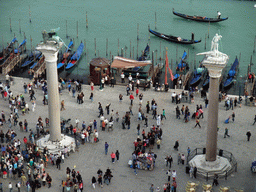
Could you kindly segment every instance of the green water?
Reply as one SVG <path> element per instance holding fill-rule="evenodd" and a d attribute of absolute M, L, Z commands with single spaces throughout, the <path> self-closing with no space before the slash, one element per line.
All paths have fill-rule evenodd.
<path fill-rule="evenodd" d="M 176 62 L 176 53 L 178 47 L 178 58 L 181 56 L 184 50 L 189 51 L 189 56 L 188 60 L 193 67 L 196 54 L 205 51 L 205 36 L 208 35 L 208 27 L 210 38 L 206 40 L 206 50 L 210 50 L 210 42 L 215 33 L 219 33 L 223 36 L 220 46 L 220 50 L 230 56 L 229 65 L 235 60 L 235 57 L 241 55 L 239 75 L 245 76 L 251 55 L 252 55 L 255 62 L 255 54 L 253 55 L 254 42 L 256 27 L 256 8 L 254 8 L 255 2 L 247 1 L 219 0 L 221 1 L 189 0 L 147 0 L 117 0 L 96 0 L 92 1 L 78 0 L 64 0 L 58 1 L 46 0 L 42 1 L 38 0 L 10 0 L 12 1 L 1 0 L 0 30 L 1 28 L 0 40 L 1 44 L 5 44 L 12 39 L 15 34 L 20 43 L 23 39 L 23 33 L 24 31 L 28 39 L 27 48 L 31 48 L 30 34 L 32 38 L 32 46 L 35 46 L 42 38 L 41 33 L 44 29 L 48 30 L 59 27 L 61 28 L 58 34 L 68 45 L 69 41 L 66 37 L 66 19 L 68 24 L 67 32 L 70 37 L 75 39 L 75 50 L 82 41 L 86 40 L 86 55 L 83 56 L 78 65 L 69 71 L 70 74 L 86 77 L 88 74 L 88 64 L 91 59 L 95 57 L 95 49 L 94 38 L 96 38 L 96 50 L 97 56 L 106 57 L 106 40 L 108 37 L 108 58 L 111 58 L 110 53 L 115 57 L 118 53 L 118 38 L 120 43 L 119 50 L 119 54 L 121 54 L 121 48 L 127 47 L 125 56 L 130 57 L 130 40 L 131 42 L 131 50 L 134 46 L 134 55 L 137 56 L 137 24 L 139 24 L 139 56 L 147 43 L 150 43 L 151 51 L 157 50 L 158 60 L 160 56 L 160 41 L 161 43 L 161 55 L 162 59 L 165 46 L 168 50 L 169 60 Z M 155 11 L 157 18 L 157 31 L 168 34 L 190 39 L 191 37 L 191 32 L 195 32 L 195 39 L 202 39 L 202 43 L 194 45 L 179 45 L 165 41 L 148 34 L 148 25 L 155 30 Z M 191 15 L 198 15 L 210 17 L 216 17 L 218 11 L 222 12 L 222 17 L 230 17 L 227 21 L 213 24 L 194 22 L 177 17 L 172 14 L 172 8 L 179 12 Z M 29 23 L 29 4 L 30 6 L 32 23 Z M 86 10 L 88 14 L 88 28 L 86 28 Z M 200 56 L 196 56 L 196 63 L 203 58 Z M 19 18 L 20 19 L 22 35 L 19 32 Z M 252 66 L 252 71 L 256 72 L 256 66 Z M 12 32 L 10 32 L 10 26 L 9 17 L 11 21 Z M 76 28 L 78 20 L 78 39 Z"/>

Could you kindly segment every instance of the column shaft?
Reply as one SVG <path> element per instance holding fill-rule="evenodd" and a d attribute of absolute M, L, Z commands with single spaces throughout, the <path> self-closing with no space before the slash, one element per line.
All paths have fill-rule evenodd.
<path fill-rule="evenodd" d="M 219 86 L 219 78 L 214 78 L 210 77 L 209 97 L 208 122 L 207 133 L 206 152 L 206 161 L 214 161 L 216 160 L 217 146 L 217 136 L 218 116 L 218 110 L 219 102 L 218 104 Z"/>
<path fill-rule="evenodd" d="M 56 141 L 56 140 L 60 141 L 61 139 L 60 117 L 60 108 L 59 97 L 57 68 L 57 52 L 55 52 L 56 57 L 55 61 L 51 60 L 50 61 L 48 60 L 47 62 L 47 54 L 45 54 L 46 59 L 47 79 L 48 100 L 49 122 L 50 122 L 50 140 L 52 141 Z"/>

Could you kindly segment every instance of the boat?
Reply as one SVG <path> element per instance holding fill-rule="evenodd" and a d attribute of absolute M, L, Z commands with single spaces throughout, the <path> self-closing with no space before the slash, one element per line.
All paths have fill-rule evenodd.
<path fill-rule="evenodd" d="M 130 73 L 133 76 L 131 77 L 136 77 L 138 72 L 139 74 L 140 72 L 140 78 L 143 78 L 148 76 L 146 75 L 147 73 L 143 71 L 144 67 L 145 66 L 137 66 L 139 67 L 130 68 L 123 70 L 123 71 L 125 75 L 125 76 L 129 76 Z M 146 61 L 148 59 L 149 55 L 150 48 L 148 44 L 147 45 L 144 50 L 142 54 L 138 59 L 138 61 Z"/>
<path fill-rule="evenodd" d="M 23 64 L 22 63 L 21 67 L 25 67 L 30 65 L 34 62 L 40 57 L 42 53 L 39 51 L 35 51 L 31 52 L 31 53 L 27 58 Z"/>
<path fill-rule="evenodd" d="M 35 61 L 31 67 L 30 65 L 30 69 L 33 69 L 41 59 L 43 57 L 42 53 L 40 56 L 35 59 Z"/>
<path fill-rule="evenodd" d="M 202 67 L 198 67 L 200 68 L 195 69 L 193 75 L 193 77 L 190 82 L 190 86 L 194 86 L 198 84 L 200 81 L 202 77 L 205 70 L 206 69 Z"/>
<path fill-rule="evenodd" d="M 169 41 L 181 44 L 194 44 L 199 43 L 202 41 L 200 40 L 194 40 L 194 33 L 192 33 L 192 38 L 191 40 L 180 38 L 182 37 L 171 36 L 173 35 L 167 35 L 154 31 L 151 29 L 149 29 L 149 32 L 154 35 L 163 39 Z"/>
<path fill-rule="evenodd" d="M 73 54 L 71 58 L 66 67 L 66 71 L 67 70 L 75 66 L 79 60 L 82 53 L 83 51 L 84 45 L 81 41 L 81 43 L 78 48 L 76 52 L 76 53 Z"/>
<path fill-rule="evenodd" d="M 4 48 L 0 54 L 0 63 L 2 61 L 9 56 L 9 54 L 13 51 L 13 47 L 14 43 L 18 41 L 16 37 L 8 44 L 9 45 L 5 48 Z"/>
<path fill-rule="evenodd" d="M 230 69 L 228 73 L 228 76 L 226 80 L 223 84 L 223 87 L 226 88 L 227 88 L 232 85 L 234 79 L 237 73 L 238 68 L 239 64 L 239 62 L 237 58 L 236 56 L 236 58 Z"/>
<path fill-rule="evenodd" d="M 209 86 L 210 79 L 209 74 L 208 72 L 202 86 L 204 87 L 202 88 L 208 88 Z"/>
<path fill-rule="evenodd" d="M 176 74 L 175 74 L 173 79 L 176 80 L 181 76 L 179 75 L 186 73 L 187 70 L 188 72 L 189 68 L 189 67 L 186 61 L 187 55 L 186 51 L 184 51 L 184 52 L 181 59 L 179 64 L 178 65 L 176 69 Z"/>
<path fill-rule="evenodd" d="M 22 52 L 21 51 L 24 45 L 25 46 L 27 41 L 25 38 L 22 43 L 18 46 L 18 48 L 14 50 L 14 53 Z"/>
<path fill-rule="evenodd" d="M 228 17 L 224 18 L 209 18 L 205 16 L 201 17 L 203 16 L 190 16 L 185 14 L 179 13 L 175 11 L 174 10 L 173 8 L 173 14 L 180 17 L 191 20 L 202 22 L 212 22 L 210 23 L 224 21 L 228 19 Z"/>
<path fill-rule="evenodd" d="M 57 69 L 59 69 L 63 67 L 67 62 L 70 58 L 71 54 L 71 47 L 73 46 L 73 42 L 71 39 L 70 42 L 65 52 L 66 53 L 63 53 L 61 60 L 61 62 L 57 64 Z"/>

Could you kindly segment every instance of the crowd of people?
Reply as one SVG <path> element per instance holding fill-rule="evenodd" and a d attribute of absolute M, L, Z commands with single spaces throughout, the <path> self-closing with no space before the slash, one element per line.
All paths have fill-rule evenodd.
<path fill-rule="evenodd" d="M 5 131 L 0 130 L 1 148 L 1 174 L 5 177 L 14 178 L 20 178 L 16 185 L 9 184 L 10 190 L 14 185 L 18 188 L 25 186 L 29 190 L 34 191 L 43 186 L 51 187 L 52 179 L 46 169 L 50 164 L 60 170 L 65 158 L 70 154 L 66 146 L 63 151 L 59 151 L 58 154 L 50 154 L 46 148 L 42 150 L 36 144 L 36 139 L 49 133 L 46 129 L 50 123 L 47 117 L 43 120 L 40 116 L 35 123 L 35 130 L 29 128 L 27 120 L 19 121 L 20 115 L 27 116 L 31 111 L 34 112 L 36 107 L 36 102 L 35 89 L 42 89 L 43 93 L 43 106 L 48 104 L 47 82 L 44 80 L 35 80 L 28 84 L 23 83 L 24 93 L 19 94 L 15 97 L 12 92 L 9 84 L 0 83 L 1 94 L 4 99 L 8 101 L 10 112 L 1 111 L 0 125 L 8 125 L 9 129 Z M 131 165 L 136 175 L 138 169 L 153 170 L 156 164 L 157 155 L 156 151 L 161 150 L 161 146 L 163 133 L 162 126 L 165 122 L 166 118 L 166 113 L 165 109 L 159 109 L 157 102 L 153 99 L 150 101 L 146 101 L 145 107 L 143 104 L 143 93 L 140 94 L 139 81 L 134 82 L 129 78 L 129 83 L 126 87 L 126 91 L 130 104 L 128 110 L 123 114 L 119 114 L 118 110 L 115 110 L 109 102 L 105 107 L 98 101 L 99 119 L 93 119 L 86 125 L 85 121 L 81 122 L 76 118 L 73 124 L 65 120 L 61 120 L 61 129 L 63 133 L 70 135 L 75 138 L 77 147 L 81 141 L 82 145 L 89 142 L 94 143 L 99 142 L 99 131 L 104 131 L 108 128 L 113 130 L 114 125 L 126 129 L 135 128 L 135 123 L 131 120 L 134 113 L 134 102 L 138 103 L 137 134 L 137 139 L 133 142 L 134 148 Z M 184 96 L 188 98 L 186 93 L 176 94 L 175 91 L 172 95 L 172 102 L 178 104 L 175 108 L 176 112 L 176 118 L 180 120 L 183 115 L 185 124 L 194 118 L 196 122 L 195 127 L 201 127 L 199 118 L 204 118 L 204 113 L 202 104 L 198 105 L 191 116 L 189 107 L 184 105 L 180 106 Z M 63 190 L 69 191 L 73 188 L 76 191 L 83 191 L 84 186 L 81 174 L 73 169 L 72 171 L 67 167 L 66 173 L 67 175 L 66 180 L 62 181 Z M 73 97 L 77 97 L 77 104 L 83 104 L 85 99 L 82 90 L 81 83 L 77 81 L 73 83 L 62 79 L 60 82 L 59 90 L 60 94 L 66 87 Z M 171 166 L 173 162 L 173 156 L 169 155 L 165 158 L 167 167 L 169 163 L 169 169 L 167 170 L 168 182 L 164 184 L 163 189 L 166 191 L 176 191 L 177 185 L 177 173 L 175 170 L 171 171 Z M 95 188 L 97 181 L 100 187 L 103 187 L 103 183 L 109 185 L 113 175 L 109 167 L 104 174 L 100 169 L 97 172 L 98 178 L 92 177 L 92 187 Z M 229 111 L 238 105 L 238 100 L 226 99 L 225 105 Z M 23 141 L 16 139 L 17 134 L 16 127 L 20 127 L 20 132 L 28 132 L 28 136 L 24 136 Z M 112 163 L 119 161 L 119 150 L 110 154 Z M 178 163 L 184 165 L 185 161 L 185 153 L 177 153 Z M 190 174 L 196 179 L 197 167 L 191 167 Z M 156 121 L 154 125 L 148 126 L 149 115 L 152 114 L 152 119 Z M 94 85 L 91 83 L 91 93 L 89 98 L 93 103 L 93 97 Z M 178 151 L 180 141 L 176 140 L 173 148 Z M 124 96 L 120 93 L 118 97 L 121 105 Z M 108 144 L 106 141 L 105 146 L 105 154 L 108 154 Z M 65 110 L 64 99 L 61 103 L 61 110 Z M 229 137 L 228 129 L 225 129 L 224 137 Z M 252 133 L 247 132 L 246 134 L 249 142 Z M 25 100 L 28 93 L 31 106 Z M 206 96 L 205 101 L 205 110 L 209 102 Z M 195 94 L 191 93 L 189 95 L 191 102 Z M 152 184 L 150 190 L 159 190 Z M 119 122 L 119 116 L 122 117 Z M 232 121 L 234 119 L 232 114 Z"/>

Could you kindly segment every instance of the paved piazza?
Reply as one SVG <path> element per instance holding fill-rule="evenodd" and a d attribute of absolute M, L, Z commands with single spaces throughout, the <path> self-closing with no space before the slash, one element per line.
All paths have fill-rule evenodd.
<path fill-rule="evenodd" d="M 158 105 L 158 114 L 165 108 L 167 120 L 164 120 L 162 125 L 163 135 L 161 149 L 156 149 L 156 145 L 153 150 L 157 155 L 155 170 L 151 171 L 138 170 L 138 176 L 135 175 L 133 169 L 129 168 L 127 163 L 131 156 L 134 149 L 133 143 L 137 136 L 137 115 L 139 107 L 139 98 L 135 98 L 130 130 L 123 130 L 120 123 L 114 123 L 114 130 L 102 132 L 99 128 L 98 107 L 98 102 L 101 102 L 104 109 L 104 114 L 106 114 L 105 107 L 108 103 L 111 103 L 110 109 L 119 112 L 121 118 L 129 108 L 130 101 L 123 86 L 116 86 L 113 88 L 107 86 L 103 91 L 99 91 L 99 87 L 95 87 L 94 94 L 94 101 L 92 104 L 89 98 L 91 92 L 89 85 L 83 85 L 82 90 L 85 95 L 85 102 L 80 105 L 76 102 L 76 98 L 72 98 L 67 89 L 63 91 L 59 101 L 65 100 L 66 111 L 61 111 L 61 117 L 66 119 L 71 117 L 71 122 L 74 126 L 76 116 L 80 121 L 79 128 L 81 129 L 82 120 L 88 125 L 90 121 L 96 119 L 98 123 L 99 137 L 99 143 L 87 143 L 79 147 L 79 152 L 73 153 L 66 159 L 64 164 L 61 164 L 61 170 L 57 170 L 56 166 L 48 165 L 46 170 L 52 177 L 53 180 L 51 189 L 44 187 L 38 190 L 43 192 L 50 191 L 62 191 L 60 182 L 66 178 L 66 167 L 74 168 L 81 173 L 84 184 L 84 191 L 136 192 L 141 192 L 148 191 L 152 183 L 163 191 L 163 184 L 167 182 L 165 159 L 166 155 L 172 155 L 174 161 L 172 168 L 177 171 L 177 191 L 185 191 L 185 187 L 188 181 L 205 182 L 202 178 L 192 179 L 185 172 L 185 165 L 177 165 L 177 158 L 178 152 L 173 149 L 174 143 L 178 139 L 180 144 L 179 153 L 183 153 L 187 154 L 187 146 L 192 149 L 205 147 L 206 139 L 207 117 L 211 113 L 204 106 L 204 100 L 197 95 L 194 104 L 184 104 L 188 106 L 192 115 L 195 110 L 197 104 L 203 104 L 204 119 L 200 119 L 201 129 L 197 128 L 193 128 L 195 124 L 195 119 L 186 123 L 182 120 L 176 119 L 175 110 L 176 105 L 171 103 L 171 92 L 155 92 L 154 90 L 140 91 L 144 95 L 143 99 L 142 110 L 146 112 L 146 101 L 150 101 L 154 98 Z M 224 102 L 219 103 L 219 125 L 218 148 L 226 150 L 233 153 L 238 163 L 238 171 L 229 176 L 227 180 L 221 179 L 219 181 L 220 186 L 228 186 L 232 189 L 237 188 L 243 188 L 247 192 L 251 192 L 256 190 L 256 173 L 253 174 L 250 169 L 251 163 L 256 157 L 256 125 L 252 126 L 253 120 L 256 113 L 256 107 L 244 107 L 226 111 L 224 107 Z M 19 121 L 28 120 L 28 127 L 36 131 L 36 120 L 40 115 L 43 120 L 47 117 L 48 111 L 47 106 L 43 106 L 43 90 L 37 89 L 35 94 L 36 98 L 36 107 L 35 112 L 30 111 L 30 113 L 24 116 L 20 115 Z M 92 176 L 97 176 L 97 169 L 105 171 L 108 167 L 112 170 L 113 178 L 110 185 L 104 185 L 103 189 L 97 185 L 94 191 L 91 185 L 91 180 Z M 14 85 L 10 87 L 14 94 L 24 93 L 23 86 L 24 82 L 29 82 L 29 79 L 15 78 Z M 0 110 L 5 112 L 7 119 L 10 112 L 7 100 L 0 98 Z M 110 154 L 118 149 L 120 153 L 120 161 L 112 164 Z M 22 142 L 25 135 L 28 137 L 28 133 L 20 132 L 18 126 L 15 126 L 18 137 Z M 224 122 L 234 111 L 236 115 L 235 122 L 231 120 L 229 124 L 224 124 Z M 252 136 L 250 142 L 247 142 L 245 133 L 251 129 Z M 104 145 L 105 141 L 109 143 L 108 155 L 104 155 Z M 225 126 L 229 129 L 229 133 L 230 137 L 223 139 Z M 149 127 L 157 121 L 152 119 L 152 113 L 149 114 Z M 120 105 L 118 97 L 120 93 L 124 95 L 123 103 Z M 6 190 L 9 179 L 1 180 Z M 4 130 L 5 133 L 8 128 L 7 123 L 0 128 Z M 29 95 L 25 93 L 25 100 L 29 102 Z M 214 191 L 218 191 L 219 187 L 213 187 Z M 109 119 L 110 115 L 104 115 Z M 17 191 L 15 185 L 13 191 Z M 207 182 L 212 183 L 212 179 Z M 149 129 L 145 129 L 146 133 Z M 18 180 L 14 180 L 15 184 Z M 181 109 L 182 104 L 179 105 Z"/>

